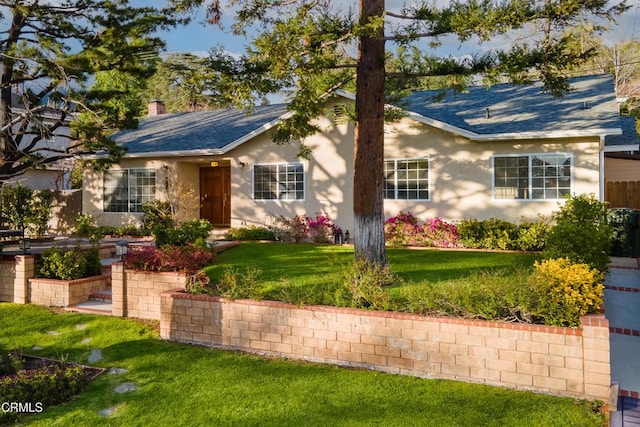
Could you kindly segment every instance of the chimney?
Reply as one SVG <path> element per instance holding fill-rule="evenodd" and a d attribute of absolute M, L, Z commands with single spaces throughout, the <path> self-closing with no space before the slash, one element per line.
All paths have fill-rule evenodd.
<path fill-rule="evenodd" d="M 148 104 L 148 112 L 147 117 L 152 117 L 161 115 L 165 114 L 165 106 L 162 100 L 151 100 Z"/>

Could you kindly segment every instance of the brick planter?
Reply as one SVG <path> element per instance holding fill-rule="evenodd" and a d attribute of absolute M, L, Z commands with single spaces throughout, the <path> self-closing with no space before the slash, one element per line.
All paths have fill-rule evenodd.
<path fill-rule="evenodd" d="M 221 298 L 188 294 L 177 291 L 162 292 L 160 332 L 162 338 L 176 341 L 227 348 L 319 362 L 361 367 L 389 372 L 433 378 L 453 379 L 590 399 L 608 400 L 610 388 L 609 330 L 607 321 L 602 315 L 584 316 L 581 328 L 567 328 L 499 322 L 430 317 L 390 312 L 378 312 L 321 306 L 300 307 L 278 302 L 241 300 L 231 301 Z"/>
<path fill-rule="evenodd" d="M 29 279 L 29 302 L 33 304 L 57 307 L 66 307 L 87 301 L 90 295 L 105 289 L 108 287 L 108 276 L 102 275 L 72 280 L 64 280 L 35 278 Z"/>
<path fill-rule="evenodd" d="M 116 316 L 160 320 L 161 293 L 171 289 L 186 289 L 187 277 L 184 273 L 172 272 L 158 272 L 138 271 L 125 269 L 123 262 L 112 264 L 112 313 Z"/>

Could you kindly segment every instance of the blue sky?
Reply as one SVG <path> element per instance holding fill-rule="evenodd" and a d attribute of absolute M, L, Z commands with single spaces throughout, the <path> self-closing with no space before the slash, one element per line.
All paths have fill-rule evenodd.
<path fill-rule="evenodd" d="M 185 27 L 178 27 L 160 34 L 167 44 L 167 52 L 171 53 L 178 52 L 190 52 L 204 55 L 213 47 L 219 45 L 229 52 L 234 53 L 242 53 L 248 41 L 241 37 L 234 36 L 230 30 L 230 24 L 233 15 L 229 12 L 223 16 L 223 30 L 216 26 L 204 23 L 204 12 L 196 13 L 191 23 Z M 604 37 L 608 42 L 615 41 L 627 40 L 633 37 L 640 38 L 640 0 L 628 0 L 627 3 L 633 7 L 623 16 L 618 19 L 618 24 Z M 443 46 L 436 53 L 440 55 L 447 55 L 460 56 L 471 53 L 480 49 L 487 49 L 508 43 L 507 41 L 488 43 L 479 48 L 477 45 L 471 45 L 467 44 L 461 47 L 455 39 L 444 40 Z M 157 4 L 157 2 L 146 0 L 133 0 L 132 4 Z M 387 0 L 387 5 L 395 3 L 402 4 L 397 0 Z"/>

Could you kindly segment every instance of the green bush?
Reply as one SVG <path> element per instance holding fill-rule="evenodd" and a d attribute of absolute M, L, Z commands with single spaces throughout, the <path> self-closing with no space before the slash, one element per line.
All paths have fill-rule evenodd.
<path fill-rule="evenodd" d="M 500 219 L 493 218 L 486 220 L 468 219 L 464 219 L 457 226 L 459 241 L 464 247 L 470 248 L 493 249 L 500 249 L 504 250 L 511 249 L 517 249 L 518 233 L 518 228 L 515 224 Z"/>
<path fill-rule="evenodd" d="M 95 220 L 90 214 L 80 213 L 75 217 L 76 225 L 73 234 L 77 236 L 84 237 L 88 238 L 92 243 L 96 243 L 100 241 L 104 236 L 102 227 L 98 227 Z"/>
<path fill-rule="evenodd" d="M 203 248 L 207 247 L 206 239 L 208 238 L 209 234 L 213 227 L 208 220 L 201 219 L 197 220 L 190 220 L 185 222 L 180 226 L 176 228 L 171 227 L 169 228 L 159 226 L 154 229 L 153 234 L 155 238 L 157 247 L 162 247 L 167 245 L 178 246 L 183 246 L 190 244 Z"/>
<path fill-rule="evenodd" d="M 578 326 L 580 322 L 580 317 L 590 313 L 596 313 L 602 305 L 603 299 L 603 273 L 584 264 L 573 263 L 567 258 L 548 259 L 534 265 L 534 271 L 530 278 L 529 283 L 536 295 L 535 310 L 536 315 L 544 320 L 544 324 L 559 326 Z"/>
<path fill-rule="evenodd" d="M 247 268 L 243 271 L 232 268 L 227 268 L 224 272 L 222 277 L 215 286 L 218 295 L 233 300 L 242 298 L 261 299 L 259 291 L 259 277 L 261 273 L 260 269 L 251 268 Z"/>
<path fill-rule="evenodd" d="M 30 370 L 20 370 L 14 375 L 0 377 L 0 402 L 32 402 L 35 406 L 38 402 L 43 408 L 66 401 L 81 390 L 87 382 L 87 377 L 82 368 L 78 366 L 67 366 L 61 362 L 52 365 Z M 5 412 L 0 411 L 0 425 L 18 421 L 19 413 L 9 411 Z"/>
<path fill-rule="evenodd" d="M 48 229 L 48 223 L 52 214 L 52 193 L 47 190 L 33 190 L 18 184 L 14 186 L 3 185 L 0 194 L 1 201 L 0 206 L 1 216 L 6 219 L 11 227 L 18 229 L 24 229 L 34 234 L 38 237 L 42 237 Z"/>
<path fill-rule="evenodd" d="M 252 226 L 248 226 L 250 227 L 233 228 L 229 230 L 226 234 L 225 238 L 229 240 L 266 240 L 271 241 L 275 240 L 275 236 L 272 231 L 264 227 Z"/>
<path fill-rule="evenodd" d="M 612 242 L 613 231 L 608 222 L 606 204 L 599 201 L 592 195 L 583 194 L 570 197 L 558 212 L 554 212 L 553 217 L 555 223 L 550 229 L 547 235 L 547 247 L 543 254 L 546 259 L 569 258 L 572 263 L 585 264 L 602 272 L 606 271 L 609 260 L 609 254 Z"/>
<path fill-rule="evenodd" d="M 438 316 L 447 316 L 488 320 L 501 320 L 533 323 L 540 320 L 533 314 L 537 310 L 531 305 L 534 300 L 531 288 L 527 286 L 527 281 L 530 274 L 530 269 L 522 269 L 514 274 L 505 274 L 505 270 L 489 271 L 478 271 L 462 281 L 445 281 L 431 284 L 426 288 L 415 289 L 410 286 L 406 287 L 402 294 L 402 300 L 397 302 L 403 309 L 416 314 Z"/>
<path fill-rule="evenodd" d="M 388 310 L 391 306 L 391 295 L 384 287 L 396 284 L 399 280 L 391 271 L 388 266 L 381 267 L 365 260 L 357 260 L 341 269 L 339 282 L 342 286 L 335 291 L 335 303 L 337 306 L 376 310 Z"/>
<path fill-rule="evenodd" d="M 517 249 L 525 251 L 543 251 L 546 247 L 547 234 L 550 228 L 549 221 L 547 218 L 541 216 L 538 221 L 533 222 L 522 219 L 518 225 Z"/>
<path fill-rule="evenodd" d="M 170 201 L 161 201 L 157 200 L 155 201 L 149 202 L 142 205 L 143 214 L 141 219 L 142 223 L 142 228 L 145 233 L 154 233 L 157 228 L 170 229 L 174 228 L 175 224 Z"/>
<path fill-rule="evenodd" d="M 609 223 L 612 229 L 612 242 L 611 255 L 616 256 L 632 257 L 638 255 L 637 250 L 640 243 L 636 241 L 636 234 L 639 226 L 640 210 L 625 208 L 616 208 L 614 209 L 609 209 L 607 213 Z"/>
<path fill-rule="evenodd" d="M 102 273 L 102 268 L 97 247 L 87 251 L 83 251 L 76 249 L 65 250 L 54 247 L 43 251 L 41 261 L 42 265 L 39 271 L 40 277 L 53 279 L 68 280 L 72 280 L 99 275 Z"/>

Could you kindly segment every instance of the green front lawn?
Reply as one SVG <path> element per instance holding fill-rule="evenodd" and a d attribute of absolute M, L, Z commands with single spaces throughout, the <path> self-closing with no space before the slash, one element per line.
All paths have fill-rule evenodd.
<path fill-rule="evenodd" d="M 71 361 L 86 363 L 92 349 L 101 349 L 104 359 L 94 365 L 109 368 L 126 368 L 128 372 L 117 375 L 104 374 L 90 384 L 83 393 L 69 402 L 24 419 L 23 424 L 37 426 L 205 426 L 216 425 L 255 426 L 506 426 L 605 426 L 604 416 L 594 412 L 592 404 L 576 400 L 453 381 L 432 380 L 317 364 L 292 362 L 163 341 L 147 326 L 132 320 L 70 313 L 55 314 L 41 307 L 0 303 L 0 342 L 7 348 L 22 349 L 27 353 L 66 358 Z M 118 395 L 113 389 L 124 382 L 133 382 L 137 390 Z M 116 412 L 105 419 L 98 411 L 115 406 Z M 44 348 L 40 351 L 28 350 L 37 345 Z"/>
<path fill-rule="evenodd" d="M 260 271 L 259 281 L 261 289 L 265 298 L 279 299 L 278 291 L 284 287 L 312 288 L 330 284 L 338 280 L 339 270 L 353 262 L 353 246 L 243 242 L 240 246 L 223 252 L 219 255 L 217 264 L 206 268 L 205 272 L 211 277 L 213 283 L 217 283 L 225 271 L 231 268 L 241 271 L 251 267 Z M 421 289 L 439 283 L 449 283 L 464 280 L 475 274 L 489 273 L 498 273 L 502 276 L 522 276 L 524 271 L 533 265 L 534 261 L 540 258 L 538 254 L 519 252 L 493 252 L 454 250 L 389 248 L 387 251 L 391 270 L 403 280 L 402 288 Z M 398 294 L 401 289 L 392 289 L 392 293 Z"/>

